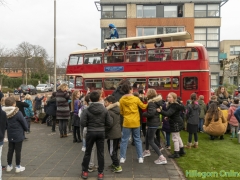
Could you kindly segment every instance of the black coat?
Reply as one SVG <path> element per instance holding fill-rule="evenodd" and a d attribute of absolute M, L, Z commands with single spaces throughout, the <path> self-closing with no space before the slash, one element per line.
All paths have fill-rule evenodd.
<path fill-rule="evenodd" d="M 7 115 L 7 127 L 8 141 L 11 142 L 19 142 L 23 141 L 25 137 L 24 135 L 24 131 L 27 131 L 28 129 L 27 123 L 25 119 L 22 114 L 17 107 L 12 107 L 13 106 L 9 107 L 3 107 L 3 109 L 6 113 Z"/>
<path fill-rule="evenodd" d="M 116 101 L 119 101 L 124 94 L 124 92 L 122 92 L 121 87 L 122 86 L 118 86 L 116 90 L 113 92 L 112 96 L 114 96 Z"/>
<path fill-rule="evenodd" d="M 101 103 L 95 102 L 93 103 L 91 103 L 89 107 L 83 111 L 80 118 L 81 120 L 81 126 L 86 127 L 88 132 L 91 131 L 99 131 L 97 132 L 105 131 L 105 127 L 112 127 L 113 121 L 109 114 L 107 110 Z"/>
<path fill-rule="evenodd" d="M 52 116 L 56 116 L 56 111 L 57 107 L 56 104 L 56 98 L 53 98 L 51 99 L 47 102 L 46 113 L 47 114 Z"/>
<path fill-rule="evenodd" d="M 183 120 L 180 115 L 181 112 L 185 110 L 184 106 L 177 103 L 173 103 L 171 104 L 167 107 L 167 111 L 162 110 L 160 113 L 164 116 L 168 117 L 168 119 L 170 127 L 170 131 L 173 132 L 180 132 L 183 128 L 184 127 Z"/>
<path fill-rule="evenodd" d="M 6 127 L 7 121 L 7 117 L 5 112 L 1 110 L 3 109 L 2 108 L 0 104 L 0 145 L 2 145 L 4 139 Z"/>
<path fill-rule="evenodd" d="M 114 140 L 112 139 L 117 139 L 121 138 L 121 126 L 120 113 L 119 102 L 117 102 L 113 104 L 110 104 L 107 108 L 108 111 L 110 116 L 113 120 L 113 124 L 112 127 L 108 128 L 106 128 L 106 138 L 109 139 Z"/>
<path fill-rule="evenodd" d="M 28 108 L 29 106 L 30 105 L 25 102 L 17 101 L 16 102 L 16 107 L 18 107 L 20 112 L 22 112 L 22 114 L 25 118 L 26 116 L 25 112 L 24 107 Z"/>
<path fill-rule="evenodd" d="M 159 127 L 160 125 L 160 116 L 158 112 L 157 113 L 157 108 L 158 108 L 163 104 L 162 101 L 162 96 L 158 95 L 160 96 L 158 96 L 154 98 L 149 100 L 148 103 L 147 111 L 143 113 L 143 116 L 147 118 L 147 126 L 150 127 Z"/>

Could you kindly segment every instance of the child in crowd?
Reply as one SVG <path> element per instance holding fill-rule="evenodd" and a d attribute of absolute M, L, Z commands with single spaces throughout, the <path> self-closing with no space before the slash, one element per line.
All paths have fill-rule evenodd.
<path fill-rule="evenodd" d="M 104 169 L 104 149 L 105 131 L 105 127 L 111 127 L 113 123 L 106 109 L 103 105 L 99 103 L 100 99 L 100 95 L 97 91 L 93 91 L 90 95 L 90 99 L 92 103 L 89 106 L 82 114 L 81 117 L 81 126 L 86 127 L 87 127 L 86 144 L 86 149 L 82 164 L 82 172 L 81 176 L 84 180 L 88 178 L 88 171 L 91 154 L 94 143 L 96 143 L 97 148 L 98 162 L 98 180 L 102 180 L 104 175 L 103 173 Z"/>
<path fill-rule="evenodd" d="M 200 107 L 201 112 L 200 110 L 199 121 L 199 126 L 198 128 L 199 132 L 203 133 L 203 126 L 205 115 L 207 111 L 206 104 L 204 102 L 204 97 L 205 96 L 201 95 L 199 97 L 198 103 Z"/>
<path fill-rule="evenodd" d="M 116 102 L 114 96 L 108 96 L 105 100 L 105 106 L 107 109 L 111 118 L 113 119 L 113 124 L 111 128 L 106 128 L 106 135 L 108 147 L 108 150 L 112 160 L 112 165 L 111 163 L 110 168 L 112 168 L 113 172 L 122 172 L 122 168 L 119 163 L 118 154 L 118 148 L 121 136 L 120 114 L 119 102 Z"/>
<path fill-rule="evenodd" d="M 37 97 L 36 95 L 34 102 L 35 100 L 35 107 L 34 105 L 35 109 L 35 122 L 34 120 L 35 123 L 39 122 L 39 115 L 41 112 L 42 106 L 41 108 L 42 104 L 42 100 L 43 100 L 45 96 L 44 94 L 41 98 L 41 94 L 37 94 Z"/>
<path fill-rule="evenodd" d="M 162 107 L 162 96 L 158 95 L 157 96 L 156 90 L 152 89 L 149 88 L 147 92 L 148 104 L 147 111 L 143 113 L 143 116 L 147 117 L 147 127 L 148 127 L 146 135 L 146 139 L 145 144 L 146 142 L 146 148 L 144 152 L 143 153 L 143 157 L 146 157 L 151 155 L 150 151 L 149 150 L 149 145 L 151 145 L 151 146 L 157 154 L 158 155 L 158 159 L 153 162 L 156 164 L 167 164 L 167 160 L 166 159 L 162 154 L 158 146 L 155 144 L 154 139 L 155 134 L 157 130 L 160 125 L 160 119 L 159 114 L 157 111 L 157 107 L 158 109 L 161 105 Z M 160 136 L 160 131 L 159 134 Z"/>
<path fill-rule="evenodd" d="M 180 136 L 180 132 L 183 128 L 183 120 L 180 116 L 180 112 L 184 111 L 184 106 L 179 104 L 177 101 L 177 96 L 175 93 L 171 92 L 172 93 L 169 93 L 167 98 L 168 102 L 167 111 L 164 111 L 161 107 L 157 109 L 158 112 L 164 116 L 168 118 L 172 135 L 172 139 L 174 143 L 174 154 L 170 155 L 169 158 L 178 158 L 183 155 L 185 154 L 184 148 L 182 140 Z"/>
<path fill-rule="evenodd" d="M 56 108 L 57 110 L 56 101 L 56 92 L 53 92 L 51 97 L 48 99 L 47 104 L 46 113 L 49 117 L 50 115 L 52 119 L 52 133 L 55 133 L 56 121 Z"/>
<path fill-rule="evenodd" d="M 232 135 L 229 137 L 234 138 L 236 137 L 237 138 L 238 129 L 239 125 L 238 121 L 234 115 L 234 114 L 236 110 L 239 106 L 239 99 L 235 98 L 233 102 L 230 106 L 229 110 L 228 111 L 228 119 L 227 117 L 228 122 L 230 125 Z"/>
<path fill-rule="evenodd" d="M 171 149 L 170 142 L 170 136 L 171 134 L 169 121 L 168 121 L 167 117 L 162 116 L 162 131 L 164 132 L 165 140 L 166 138 L 165 148 L 169 150 Z M 165 102 L 162 107 L 164 111 L 167 111 L 168 102 Z"/>
<path fill-rule="evenodd" d="M 4 140 L 5 133 L 7 122 L 7 117 L 5 112 L 3 110 L 2 112 L 2 107 L 0 104 L 0 180 L 2 179 L 2 168 L 1 161 L 2 151 Z"/>
<path fill-rule="evenodd" d="M 26 117 L 25 116 L 28 125 L 28 129 L 27 133 L 31 133 L 30 132 L 31 116 L 32 117 L 34 116 L 32 104 L 32 98 L 28 93 L 25 97 L 25 104 L 26 102 L 29 106 L 30 107 L 25 107 L 24 109 Z"/>
<path fill-rule="evenodd" d="M 199 120 L 199 116 L 201 111 L 200 106 L 199 106 L 197 101 L 197 97 L 196 93 L 192 93 L 190 97 L 191 99 L 191 104 L 188 105 L 187 110 L 187 114 L 186 114 L 188 122 L 187 125 L 187 130 L 189 134 L 188 137 L 188 142 L 186 146 L 185 147 L 189 149 L 191 149 L 192 143 L 192 136 L 194 133 L 194 142 L 195 140 L 193 147 L 196 148 L 198 147 L 198 136 L 197 131 L 198 133 Z"/>
<path fill-rule="evenodd" d="M 28 130 L 27 124 L 22 114 L 16 106 L 16 103 L 15 98 L 11 97 L 7 97 L 5 101 L 5 107 L 3 107 L 3 111 L 5 111 L 7 115 L 7 127 L 8 143 L 9 141 L 8 148 L 8 156 L 7 154 L 8 165 L 6 171 L 9 172 L 13 169 L 12 161 L 14 150 L 16 154 L 16 173 L 22 172 L 26 169 L 20 165 L 21 159 L 21 155 L 22 145 L 24 138 L 24 131 Z"/>
<path fill-rule="evenodd" d="M 80 92 L 77 90 L 76 90 L 72 93 L 72 97 L 71 108 L 73 111 L 73 119 L 72 123 L 73 129 L 73 143 L 79 142 L 78 143 L 82 142 L 80 135 L 80 119 L 78 115 L 79 114 L 80 104 L 81 104 L 79 99 L 80 97 Z"/>

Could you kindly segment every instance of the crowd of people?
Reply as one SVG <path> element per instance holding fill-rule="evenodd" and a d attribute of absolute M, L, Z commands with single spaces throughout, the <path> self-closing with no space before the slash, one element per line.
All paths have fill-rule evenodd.
<path fill-rule="evenodd" d="M 171 91 L 165 99 L 153 89 L 149 88 L 145 94 L 143 88 L 137 92 L 133 92 L 133 88 L 128 80 L 123 80 L 113 94 L 105 97 L 103 90 L 88 91 L 85 95 L 77 90 L 70 92 L 67 84 L 62 84 L 50 95 L 42 95 L 38 94 L 32 103 L 32 98 L 28 93 L 25 97 L 15 96 L 5 97 L 1 94 L 0 147 L 0 158 L 2 153 L 2 148 L 4 141 L 5 130 L 7 130 L 8 146 L 7 164 L 6 171 L 9 172 L 13 170 L 12 158 L 15 151 L 16 156 L 16 167 L 15 171 L 18 173 L 24 171 L 25 167 L 21 166 L 21 151 L 24 139 L 26 139 L 25 133 L 30 133 L 31 120 L 33 117 L 38 124 L 42 110 L 43 105 L 45 114 L 41 123 L 46 123 L 52 126 L 52 132 L 56 133 L 56 123 L 58 123 L 60 135 L 60 138 L 67 138 L 69 132 L 73 132 L 73 143 L 82 143 L 82 151 L 85 152 L 82 163 L 82 170 L 81 177 L 87 180 L 89 172 L 98 171 L 98 179 L 102 180 L 104 176 L 104 143 L 106 138 L 108 151 L 112 161 L 111 167 L 112 171 L 118 173 L 123 171 L 121 166 L 127 159 L 127 150 L 129 139 L 136 148 L 137 159 L 139 163 L 144 163 L 144 158 L 151 156 L 150 146 L 156 154 L 155 164 L 167 164 L 167 159 L 161 152 L 164 148 L 170 151 L 170 136 L 172 136 L 174 151 L 168 158 L 178 158 L 184 156 L 186 153 L 184 149 L 198 148 L 199 144 L 198 139 L 198 133 L 203 132 L 207 134 L 212 141 L 218 138 L 222 141 L 227 130 L 231 131 L 231 138 L 236 138 L 239 130 L 240 115 L 239 100 L 236 98 L 231 101 L 225 87 L 220 87 L 215 95 L 213 95 L 208 103 L 204 103 L 204 96 L 192 93 L 186 105 L 182 103 L 181 98 Z M 188 133 L 188 143 L 184 145 L 180 132 L 185 129 Z M 94 162 L 94 155 L 97 148 L 98 163 Z M 161 133 L 165 140 L 165 145 L 160 138 Z M 0 180 L 3 172 L 0 169 Z M 192 142 L 192 136 L 194 136 L 194 142 Z M 143 142 L 145 147 L 143 152 Z"/>

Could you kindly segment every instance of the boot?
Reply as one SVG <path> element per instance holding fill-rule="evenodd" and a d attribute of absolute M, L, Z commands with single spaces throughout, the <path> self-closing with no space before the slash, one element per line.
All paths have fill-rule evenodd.
<path fill-rule="evenodd" d="M 191 147 L 198 148 L 198 142 L 195 142 L 193 146 Z"/>
<path fill-rule="evenodd" d="M 184 152 L 184 147 L 182 147 L 181 149 L 180 147 L 179 155 L 182 156 L 186 154 L 185 150 Z"/>
<path fill-rule="evenodd" d="M 192 143 L 189 143 L 188 141 L 187 145 L 183 146 L 186 147 L 184 148 L 191 149 Z"/>
<path fill-rule="evenodd" d="M 174 154 L 167 156 L 170 158 L 179 158 L 180 156 L 179 155 L 179 151 L 174 151 Z"/>
<path fill-rule="evenodd" d="M 231 134 L 230 138 L 234 138 L 235 136 L 235 132 L 232 132 L 232 136 Z"/>

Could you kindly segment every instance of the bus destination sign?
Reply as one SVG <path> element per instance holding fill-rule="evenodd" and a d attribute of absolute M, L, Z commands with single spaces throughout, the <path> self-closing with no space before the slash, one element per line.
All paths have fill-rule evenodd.
<path fill-rule="evenodd" d="M 104 68 L 104 72 L 123 72 L 124 71 L 124 67 L 122 66 L 107 66 L 105 67 Z"/>

